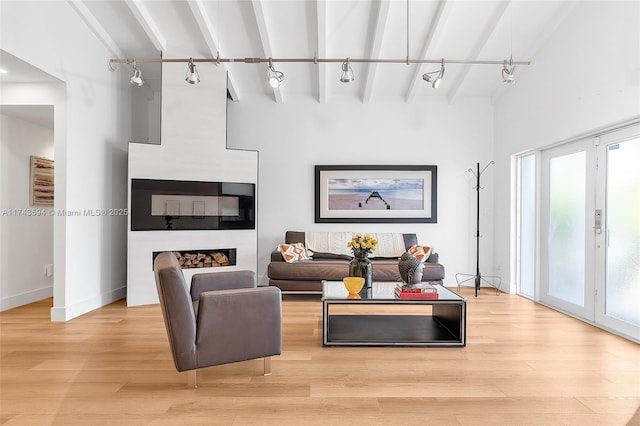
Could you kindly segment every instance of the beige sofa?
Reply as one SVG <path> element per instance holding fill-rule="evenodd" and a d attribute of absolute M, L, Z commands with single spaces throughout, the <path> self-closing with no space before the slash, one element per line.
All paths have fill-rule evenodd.
<path fill-rule="evenodd" d="M 322 280 L 341 280 L 348 275 L 350 257 L 342 255 L 315 252 L 312 259 L 289 263 L 285 262 L 280 251 L 274 250 L 271 254 L 271 260 L 269 264 L 267 273 L 269 280 L 269 285 L 279 287 L 283 293 L 321 293 L 322 289 L 321 284 Z M 401 281 L 397 258 L 371 258 L 373 266 L 373 281 Z M 444 266 L 439 263 L 439 257 L 438 253 L 432 253 L 424 264 L 423 281 L 434 281 L 441 283 L 445 276 Z M 286 231 L 284 243 L 290 244 L 297 243 L 305 243 L 305 233 L 298 231 Z M 418 244 L 416 234 L 403 234 L 406 249 Z"/>

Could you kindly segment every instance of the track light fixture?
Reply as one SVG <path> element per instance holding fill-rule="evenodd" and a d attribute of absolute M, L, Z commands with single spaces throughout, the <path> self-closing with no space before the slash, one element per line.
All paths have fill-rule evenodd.
<path fill-rule="evenodd" d="M 188 64 L 188 69 L 184 80 L 190 84 L 196 84 L 200 83 L 200 78 L 195 65 L 193 58 L 190 58 Z"/>
<path fill-rule="evenodd" d="M 441 61 L 441 67 L 439 71 L 430 72 L 423 74 L 422 78 L 424 80 L 432 85 L 432 88 L 436 89 L 440 84 L 444 74 L 445 70 L 444 61 L 444 57 Z"/>
<path fill-rule="evenodd" d="M 350 64 L 350 59 L 346 57 L 346 63 L 345 61 L 342 65 L 342 74 L 340 80 L 340 82 L 347 83 L 349 83 L 355 80 L 354 74 Z"/>
<path fill-rule="evenodd" d="M 144 81 L 141 70 L 138 68 L 135 60 L 133 60 L 132 63 L 132 68 L 130 72 L 129 79 L 129 80 L 132 85 L 139 86 L 143 86 L 144 82 Z"/>
<path fill-rule="evenodd" d="M 514 84 L 516 83 L 515 74 L 514 74 L 516 66 L 513 63 L 513 58 L 511 57 L 509 61 L 505 60 L 503 64 L 502 74 L 503 82 L 510 84 Z"/>
<path fill-rule="evenodd" d="M 285 78 L 283 73 L 274 69 L 271 58 L 269 58 L 268 73 L 267 71 L 269 85 L 273 88 L 278 88 Z"/>
<path fill-rule="evenodd" d="M 350 62 L 369 64 L 373 63 L 384 64 L 441 64 L 440 70 L 426 73 L 422 76 L 423 80 L 431 84 L 434 89 L 438 87 L 444 75 L 445 67 L 445 59 L 411 59 L 407 57 L 403 59 L 359 58 L 354 59 L 350 58 L 343 59 L 331 58 L 277 58 L 279 59 L 254 57 L 234 58 L 217 58 L 167 58 L 121 59 L 113 58 L 108 60 L 108 67 L 111 71 L 115 71 L 115 66 L 121 63 L 132 64 L 132 69 L 129 76 L 131 84 L 141 86 L 145 83 L 141 72 L 136 63 L 169 63 L 186 62 L 189 66 L 184 80 L 191 84 L 197 84 L 201 81 L 196 68 L 196 62 L 203 63 L 242 63 L 249 64 L 268 63 L 268 72 L 269 84 L 274 88 L 278 87 L 284 80 L 284 74 L 274 68 L 272 61 L 292 63 L 311 63 L 315 64 L 342 63 L 342 73 L 339 81 L 345 83 L 355 80 L 354 74 Z M 530 61 L 514 61 L 512 57 L 508 60 L 469 60 L 447 59 L 447 64 L 498 65 L 502 65 L 502 75 L 505 83 L 515 83 L 514 69 L 516 65 L 530 65 Z"/>

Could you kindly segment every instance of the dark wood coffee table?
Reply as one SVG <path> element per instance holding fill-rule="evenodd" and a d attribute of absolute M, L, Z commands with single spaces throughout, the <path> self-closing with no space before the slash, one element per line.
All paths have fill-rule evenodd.
<path fill-rule="evenodd" d="M 361 292 L 359 299 L 350 299 L 342 281 L 323 281 L 323 346 L 421 346 L 444 347 L 464 347 L 466 343 L 466 299 L 443 286 L 437 285 L 438 299 L 399 299 L 394 292 L 395 282 L 374 282 L 371 289 Z M 406 313 L 408 305 L 424 306 L 424 313 Z M 353 305 L 353 312 L 331 312 L 344 305 Z"/>

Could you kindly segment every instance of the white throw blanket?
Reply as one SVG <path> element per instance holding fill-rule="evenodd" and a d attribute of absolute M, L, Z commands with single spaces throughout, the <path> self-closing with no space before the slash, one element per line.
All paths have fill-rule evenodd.
<path fill-rule="evenodd" d="M 355 233 L 351 232 L 305 232 L 305 240 L 307 249 L 314 251 L 352 256 L 351 248 L 347 246 L 348 242 L 352 239 Z M 388 257 L 386 258 L 400 257 L 406 250 L 404 243 L 404 239 L 402 233 L 369 233 L 370 236 L 378 240 L 378 245 L 376 249 L 370 256 L 373 257 Z"/>

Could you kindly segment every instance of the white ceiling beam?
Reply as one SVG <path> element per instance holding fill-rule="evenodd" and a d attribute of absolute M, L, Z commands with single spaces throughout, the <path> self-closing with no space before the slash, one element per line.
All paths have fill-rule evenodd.
<path fill-rule="evenodd" d="M 204 0 L 189 0 L 187 3 L 198 25 L 200 31 L 205 41 L 210 52 L 213 57 L 222 56 L 224 55 L 220 52 L 218 39 L 215 35 L 214 28 L 205 7 Z M 233 101 L 239 101 L 240 99 L 239 94 L 236 88 L 237 84 L 234 77 L 228 68 L 227 63 L 222 63 L 219 65 L 227 72 L 228 88 L 229 93 Z"/>
<path fill-rule="evenodd" d="M 115 41 L 111 37 L 104 28 L 81 0 L 67 0 L 70 5 L 87 25 L 100 41 L 109 51 L 114 58 L 121 58 L 126 57 Z"/>
<path fill-rule="evenodd" d="M 252 0 L 252 4 L 257 26 L 263 49 L 266 58 L 274 57 L 273 55 L 270 41 L 266 24 L 266 20 L 264 14 L 263 4 L 261 0 Z M 279 86 L 278 88 L 273 88 L 273 91 L 276 103 L 283 103 L 282 92 Z"/>
<path fill-rule="evenodd" d="M 547 43 L 562 22 L 567 18 L 578 3 L 579 2 L 562 2 L 557 11 L 552 18 L 536 35 L 534 43 L 526 48 L 516 56 L 522 57 L 535 58 L 540 51 Z M 492 105 L 495 105 L 503 95 L 513 85 L 509 84 L 500 84 L 499 88 L 495 92 L 491 99 Z M 522 75 L 527 73 L 530 68 L 526 67 L 520 67 L 516 72 L 516 80 Z"/>
<path fill-rule="evenodd" d="M 477 60 L 480 54 L 506 12 L 511 2 L 509 1 L 498 3 L 498 8 L 494 15 L 478 38 L 476 43 L 473 48 L 470 55 L 470 60 Z M 460 92 L 461 87 L 466 79 L 471 69 L 471 64 L 464 64 L 462 69 L 448 94 L 448 102 L 452 105 Z"/>
<path fill-rule="evenodd" d="M 126 0 L 125 3 L 129 8 L 143 29 L 154 46 L 158 51 L 165 52 L 166 50 L 166 40 L 144 5 L 143 5 L 141 0 Z"/>
<path fill-rule="evenodd" d="M 444 26 L 451 12 L 453 1 L 449 0 L 441 0 L 432 21 L 432 24 L 426 38 L 420 53 L 419 59 L 428 59 L 430 53 L 438 43 L 444 30 Z M 425 69 L 424 65 L 416 67 L 416 68 L 409 87 L 405 96 L 406 103 L 412 103 L 415 98 L 422 83 L 422 75 Z"/>
<path fill-rule="evenodd" d="M 317 20 L 317 57 L 326 57 L 326 0 L 316 0 Z M 327 95 L 326 64 L 324 63 L 317 64 L 318 70 L 318 102 L 322 104 L 327 104 Z"/>
<path fill-rule="evenodd" d="M 382 43 L 387 25 L 388 15 L 389 17 L 390 0 L 381 0 L 379 6 L 377 16 L 373 33 L 373 37 L 370 51 L 369 58 L 379 58 L 381 50 Z M 369 104 L 371 101 L 377 68 L 378 64 L 374 63 L 368 64 L 363 97 L 363 104 Z"/>

